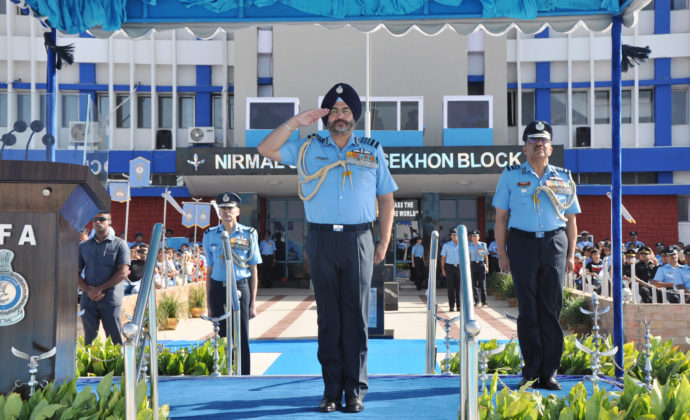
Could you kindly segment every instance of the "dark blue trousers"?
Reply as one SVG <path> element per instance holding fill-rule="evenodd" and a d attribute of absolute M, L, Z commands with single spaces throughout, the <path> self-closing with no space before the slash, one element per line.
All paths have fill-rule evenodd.
<path fill-rule="evenodd" d="M 124 284 L 120 284 L 106 291 L 105 297 L 97 302 L 91 300 L 85 292 L 81 295 L 80 308 L 85 311 L 81 317 L 84 333 L 84 340 L 87 345 L 91 343 L 98 335 L 100 324 L 102 322 L 106 337 L 111 337 L 112 342 L 116 344 L 122 344 L 121 309 Z"/>
<path fill-rule="evenodd" d="M 344 392 L 346 397 L 355 396 L 363 398 L 368 388 L 367 368 L 369 295 L 373 270 L 374 244 L 371 230 L 351 232 L 316 231 L 309 230 L 305 247 L 308 256 L 317 307 L 318 325 L 318 358 L 321 364 L 324 384 L 324 395 L 339 398 Z"/>
<path fill-rule="evenodd" d="M 241 323 L 240 327 L 241 341 L 240 345 L 241 351 L 241 375 L 250 375 L 250 361 L 249 336 L 249 318 L 250 290 L 247 278 L 237 282 L 238 292 L 241 294 L 240 299 L 240 313 Z M 226 300 L 226 291 L 224 282 L 216 281 L 209 279 L 211 283 L 209 308 L 211 317 L 218 317 L 229 311 L 233 308 L 225 308 Z M 221 337 L 227 337 L 226 326 L 226 322 L 224 319 L 219 325 L 220 328 L 219 333 Z"/>
<path fill-rule="evenodd" d="M 512 276 L 518 301 L 519 314 L 517 324 L 518 338 L 524 361 L 523 377 L 534 378 L 540 377 L 547 378 L 555 375 L 559 367 L 563 349 L 563 334 L 559 321 L 562 306 L 563 284 L 568 243 L 565 231 L 561 230 L 551 235 L 547 232 L 544 238 L 536 238 L 534 234 L 529 234 L 511 230 L 508 238 L 507 249 Z"/>

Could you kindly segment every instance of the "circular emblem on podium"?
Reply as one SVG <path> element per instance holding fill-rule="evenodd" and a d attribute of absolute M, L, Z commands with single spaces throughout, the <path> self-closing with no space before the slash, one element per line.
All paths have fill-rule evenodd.
<path fill-rule="evenodd" d="M 0 326 L 7 326 L 15 324 L 21 321 L 24 317 L 24 307 L 27 302 L 29 294 L 29 289 L 26 280 L 18 273 L 12 271 L 11 261 L 14 257 L 14 253 L 10 250 L 0 249 Z"/>

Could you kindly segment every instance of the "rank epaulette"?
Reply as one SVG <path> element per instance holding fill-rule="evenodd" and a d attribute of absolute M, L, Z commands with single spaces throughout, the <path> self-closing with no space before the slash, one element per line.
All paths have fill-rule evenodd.
<path fill-rule="evenodd" d="M 317 140 L 323 144 L 324 145 L 328 144 L 327 143 L 327 138 L 325 138 L 321 137 L 318 133 L 314 133 L 307 136 L 308 141 L 309 140 Z"/>
<path fill-rule="evenodd" d="M 520 168 L 521 165 L 517 164 L 510 166 L 506 168 L 509 172 L 510 171 Z"/>
<path fill-rule="evenodd" d="M 552 166 L 555 170 L 562 171 L 568 174 L 570 174 L 571 171 L 565 168 L 560 167 L 556 166 Z"/>
<path fill-rule="evenodd" d="M 359 142 L 370 145 L 376 149 L 377 149 L 380 143 L 374 139 L 373 138 L 365 137 L 360 137 L 362 138 L 358 138 Z"/>

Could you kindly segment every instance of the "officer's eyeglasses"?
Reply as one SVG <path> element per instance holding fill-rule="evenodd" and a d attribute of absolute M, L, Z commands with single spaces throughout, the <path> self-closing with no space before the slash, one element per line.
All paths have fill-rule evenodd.
<path fill-rule="evenodd" d="M 533 144 L 540 143 L 545 144 L 549 144 L 551 141 L 551 139 L 549 138 L 533 137 L 529 137 L 528 139 L 528 143 Z"/>
<path fill-rule="evenodd" d="M 109 218 L 105 217 L 94 217 L 93 220 L 95 222 L 104 222 L 109 220 Z"/>

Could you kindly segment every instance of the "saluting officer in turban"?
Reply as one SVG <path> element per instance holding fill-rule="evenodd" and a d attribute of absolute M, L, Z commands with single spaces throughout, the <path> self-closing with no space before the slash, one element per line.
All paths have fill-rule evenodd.
<path fill-rule="evenodd" d="M 353 129 L 360 116 L 362 107 L 359 96 L 351 86 L 345 83 L 338 83 L 329 90 L 321 104 L 321 109 L 308 110 L 293 117 L 273 130 L 257 148 L 262 155 L 284 164 L 297 166 L 299 177 L 299 196 L 303 200 L 308 227 L 306 246 L 317 306 L 318 322 L 318 357 L 321 364 L 324 383 L 324 395 L 317 409 L 323 412 L 331 412 L 341 408 L 344 393 L 347 412 L 358 412 L 364 409 L 362 400 L 368 388 L 367 369 L 368 312 L 370 287 L 374 264 L 382 262 L 389 244 L 394 212 L 393 191 L 398 189 L 389 172 L 381 145 L 375 139 L 353 136 Z M 313 125 L 321 117 L 329 132 L 329 136 L 310 135 L 306 140 L 287 140 L 296 129 Z M 380 241 L 375 247 L 372 230 L 378 200 Z"/>

